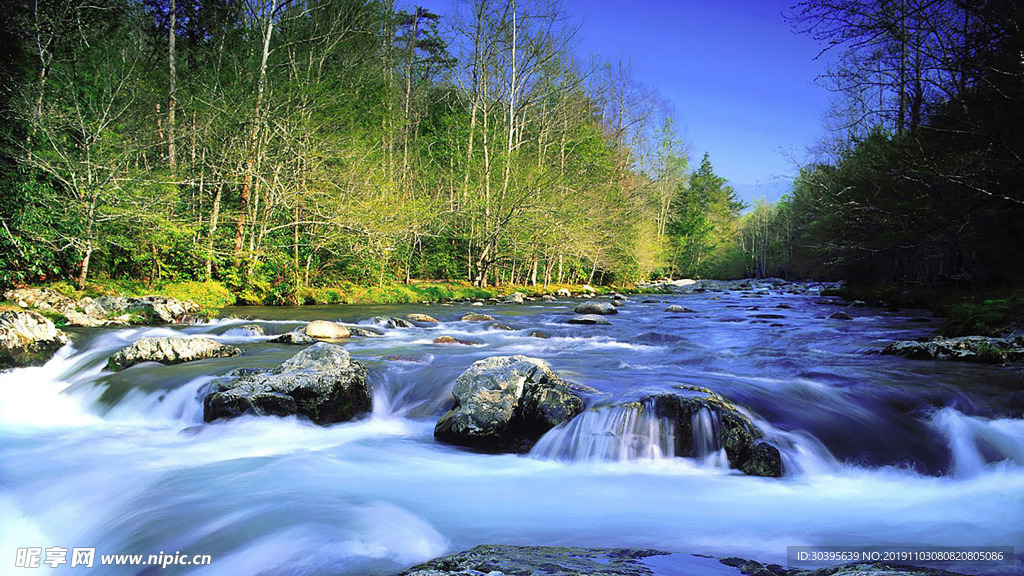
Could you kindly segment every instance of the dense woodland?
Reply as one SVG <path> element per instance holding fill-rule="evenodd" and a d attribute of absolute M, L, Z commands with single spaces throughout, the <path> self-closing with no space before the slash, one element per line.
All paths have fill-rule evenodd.
<path fill-rule="evenodd" d="M 782 202 L 745 207 L 706 156 L 692 161 L 673 127 L 691 111 L 671 111 L 654 90 L 633 80 L 627 63 L 580 59 L 574 44 L 577 23 L 553 0 L 465 0 L 443 15 L 386 1 L 346 0 L 2 0 L 0 91 L 0 287 L 64 279 L 82 286 L 93 277 L 131 277 L 152 283 L 214 279 L 251 301 L 295 302 L 303 287 L 458 279 L 476 284 L 625 283 L 666 276 L 765 276 L 850 278 L 873 282 L 978 285 L 1012 284 L 1021 278 L 1024 193 L 1022 114 L 1024 15 L 1017 0 L 811 0 L 796 5 L 788 17 L 796 30 L 821 40 L 835 63 L 824 80 L 837 96 L 831 136 Z"/>

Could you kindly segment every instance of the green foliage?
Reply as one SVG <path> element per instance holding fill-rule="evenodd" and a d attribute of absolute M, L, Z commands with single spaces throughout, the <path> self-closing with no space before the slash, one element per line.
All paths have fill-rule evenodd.
<path fill-rule="evenodd" d="M 214 281 L 197 282 L 193 281 L 167 283 L 158 289 L 158 293 L 170 297 L 183 301 L 190 300 L 200 306 L 202 313 L 208 314 L 235 303 L 236 299 L 235 295 L 222 284 Z"/>

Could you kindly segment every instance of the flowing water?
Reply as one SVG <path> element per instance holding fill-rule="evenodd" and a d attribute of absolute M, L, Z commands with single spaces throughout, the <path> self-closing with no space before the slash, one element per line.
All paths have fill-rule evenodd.
<path fill-rule="evenodd" d="M 589 546 L 639 546 L 784 563 L 787 545 L 1002 545 L 1024 552 L 1024 379 L 1019 368 L 908 360 L 874 354 L 891 340 L 924 337 L 939 325 L 920 321 L 921 312 L 851 309 L 852 322 L 826 319 L 834 308 L 812 295 L 728 292 L 629 300 L 609 326 L 566 325 L 575 301 L 493 306 L 367 306 L 235 309 L 256 319 L 268 337 L 241 328 L 250 321 L 223 319 L 199 326 L 84 330 L 47 365 L 0 373 L 0 566 L 8 573 L 18 547 L 94 547 L 99 554 L 211 554 L 210 566 L 157 569 L 97 566 L 89 574 L 255 574 L 280 575 L 389 574 L 424 560 L 484 543 Z M 266 341 L 316 318 L 368 324 L 373 316 L 426 312 L 442 320 L 437 326 L 385 330 L 382 338 L 354 338 L 344 346 L 370 368 L 374 412 L 361 420 L 322 428 L 296 418 L 247 418 L 203 424 L 201 396 L 215 378 L 239 367 L 273 367 L 302 348 Z M 455 377 L 477 359 L 510 353 L 543 358 L 559 375 L 598 390 L 587 399 L 592 409 L 546 435 L 528 455 L 488 455 L 434 442 L 432 425 L 447 406 Z M 635 407 L 611 406 L 680 384 L 705 386 L 741 405 L 782 451 L 787 475 L 781 479 L 752 478 L 729 471 L 715 437 L 716 417 L 707 411 L 694 415 L 696 459 L 674 458 L 671 426 Z M 244 356 L 172 366 L 142 364 L 115 374 L 104 369 L 108 355 L 142 336 L 205 335 L 244 348 Z M 458 320 L 467 310 L 491 314 L 513 332 Z M 478 341 L 483 346 L 435 345 L 440 335 Z M 696 314 L 666 314 L 667 304 L 683 304 Z M 47 572 L 77 574 L 83 569 L 64 565 Z M 1000 568 L 990 573 L 1014 574 L 1018 568 Z"/>

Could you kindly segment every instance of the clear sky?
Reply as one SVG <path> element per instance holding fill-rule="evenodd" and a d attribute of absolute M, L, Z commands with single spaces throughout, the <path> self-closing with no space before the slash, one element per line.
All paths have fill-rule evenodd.
<path fill-rule="evenodd" d="M 562 0 L 567 13 L 583 22 L 578 34 L 580 57 L 596 54 L 608 60 L 631 59 L 636 79 L 656 90 L 674 106 L 677 128 L 689 146 L 693 164 L 707 151 L 717 173 L 727 179 L 747 202 L 761 196 L 773 201 L 786 191 L 797 168 L 793 161 L 806 162 L 808 149 L 823 135 L 822 120 L 829 106 L 829 92 L 813 83 L 824 70 L 826 62 L 814 59 L 821 47 L 807 36 L 794 34 L 782 15 L 796 0 Z M 426 0 L 418 2 L 444 15 L 449 10 L 449 0 Z"/>

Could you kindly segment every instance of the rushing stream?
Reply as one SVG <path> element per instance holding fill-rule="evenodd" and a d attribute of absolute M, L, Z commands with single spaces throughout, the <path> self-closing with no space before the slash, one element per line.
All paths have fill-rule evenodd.
<path fill-rule="evenodd" d="M 873 354 L 891 340 L 924 337 L 939 324 L 920 322 L 921 312 L 848 309 L 853 321 L 826 319 L 836 309 L 812 295 L 732 293 L 656 297 L 660 304 L 629 300 L 607 326 L 568 326 L 575 301 L 485 306 L 365 306 L 237 309 L 224 312 L 250 315 L 268 334 L 259 337 L 240 327 L 253 321 L 223 319 L 197 326 L 85 329 L 46 366 L 0 372 L 0 565 L 5 573 L 294 575 L 389 574 L 428 559 L 483 543 L 588 546 L 634 546 L 785 562 L 787 545 L 1015 545 L 1019 568 L 1024 550 L 1024 381 L 1020 368 L 903 359 Z M 275 366 L 302 348 L 266 342 L 272 335 L 294 330 L 313 318 L 358 323 L 383 315 L 404 317 L 408 312 L 427 312 L 443 321 L 437 326 L 385 330 L 384 338 L 354 338 L 343 345 L 369 368 L 374 397 L 373 416 L 324 428 L 293 418 L 245 418 L 203 424 L 202 395 L 213 379 L 239 367 Z M 450 400 L 452 382 L 476 359 L 512 353 L 542 358 L 561 376 L 601 391 L 588 399 L 592 409 L 542 438 L 530 455 L 485 455 L 437 443 L 432 428 Z M 681 384 L 704 385 L 743 407 L 782 451 L 787 475 L 781 479 L 748 477 L 727 469 L 719 446 L 705 441 L 698 459 L 672 458 L 671 428 L 644 413 L 606 405 Z M 104 367 L 110 354 L 142 336 L 203 335 L 244 348 L 244 356 L 168 366 L 146 363 L 114 374 Z M 99 554 L 210 554 L 210 566 L 160 569 L 113 566 L 13 569 L 17 547 L 94 547 Z M 467 311 L 491 314 L 514 331 L 458 320 Z M 483 346 L 433 345 L 441 334 L 481 342 Z M 694 429 L 713 430 L 713 414 L 695 415 Z M 667 304 L 684 304 L 696 314 L 664 313 Z M 1017 574 L 1013 567 L 990 573 Z"/>

